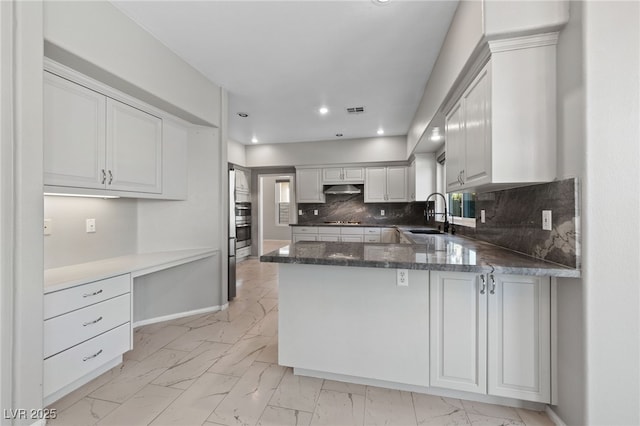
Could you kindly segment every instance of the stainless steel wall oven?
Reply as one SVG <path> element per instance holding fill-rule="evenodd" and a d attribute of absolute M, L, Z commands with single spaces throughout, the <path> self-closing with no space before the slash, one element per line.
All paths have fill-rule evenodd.
<path fill-rule="evenodd" d="M 235 216 L 236 238 L 236 248 L 243 248 L 251 245 L 251 202 L 235 202 Z"/>

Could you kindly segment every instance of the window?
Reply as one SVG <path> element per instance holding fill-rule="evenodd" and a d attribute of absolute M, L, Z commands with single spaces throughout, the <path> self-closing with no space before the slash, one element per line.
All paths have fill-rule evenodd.
<path fill-rule="evenodd" d="M 290 222 L 290 181 L 287 179 L 277 179 L 275 185 L 276 218 L 276 225 L 288 225 Z"/>
<path fill-rule="evenodd" d="M 475 211 L 476 193 L 449 193 L 447 196 L 448 211 L 451 216 L 449 219 L 456 225 L 475 227 Z M 446 194 L 446 188 L 445 155 L 444 153 L 437 157 L 437 191 Z M 436 211 L 442 211 L 441 201 L 437 199 L 436 204 Z"/>

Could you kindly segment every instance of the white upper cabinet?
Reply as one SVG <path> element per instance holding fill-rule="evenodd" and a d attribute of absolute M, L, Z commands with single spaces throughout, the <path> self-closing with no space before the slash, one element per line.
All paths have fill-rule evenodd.
<path fill-rule="evenodd" d="M 104 188 L 106 179 L 102 172 L 105 167 L 106 125 L 106 100 L 105 96 L 50 73 L 44 72 L 44 184 L 52 185 L 91 188 Z"/>
<path fill-rule="evenodd" d="M 444 107 L 446 115 L 446 180 L 448 192 L 486 190 L 550 181 L 556 178 L 556 53 L 557 33 L 551 33 L 510 39 L 489 41 L 488 48 L 471 67 L 468 76 L 464 77 Z"/>
<path fill-rule="evenodd" d="M 367 167 L 365 171 L 365 191 L 364 202 L 404 202 L 409 201 L 407 183 L 407 166 L 392 166 L 382 167 Z"/>
<path fill-rule="evenodd" d="M 114 190 L 141 192 L 160 193 L 162 188 L 162 119 L 112 99 L 107 98 L 107 146 L 106 165 L 107 177 L 106 188 Z"/>
<path fill-rule="evenodd" d="M 246 193 L 250 193 L 250 174 L 244 170 L 240 169 L 235 169 L 235 176 L 236 177 L 235 184 L 235 188 L 236 192 Z"/>
<path fill-rule="evenodd" d="M 187 199 L 187 156 L 188 128 L 179 120 L 167 119 L 165 124 L 160 116 L 142 110 L 142 104 L 82 75 L 47 62 L 47 66 L 59 72 L 60 76 L 48 71 L 44 71 L 44 178 L 45 192 L 61 192 L 98 195 L 113 195 L 144 198 Z M 81 81 L 81 85 L 70 79 Z M 131 103 L 120 102 L 120 98 Z"/>
<path fill-rule="evenodd" d="M 322 168 L 322 180 L 324 184 L 343 183 L 348 183 L 355 184 L 364 182 L 364 167 L 334 167 L 332 168 Z"/>
<path fill-rule="evenodd" d="M 312 168 L 300 168 L 296 170 L 296 203 L 325 203 L 325 196 L 323 192 L 322 175 L 322 169 Z"/>

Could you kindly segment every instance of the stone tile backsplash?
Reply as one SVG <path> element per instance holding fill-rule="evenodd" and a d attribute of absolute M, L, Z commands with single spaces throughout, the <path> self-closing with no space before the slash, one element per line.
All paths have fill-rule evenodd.
<path fill-rule="evenodd" d="M 298 204 L 297 208 L 303 211 L 303 215 L 298 215 L 298 223 L 306 225 L 321 223 L 328 221 L 355 221 L 367 224 L 410 225 L 421 225 L 425 224 L 423 213 L 424 207 L 424 202 L 402 203 L 364 203 L 364 185 L 355 185 L 363 191 L 359 194 L 348 195 L 326 194 L 326 203 L 308 203 Z M 318 210 L 318 216 L 314 215 L 314 210 Z M 381 215 L 381 210 L 384 210 L 384 216 Z"/>
<path fill-rule="evenodd" d="M 458 234 L 484 241 L 538 258 L 575 268 L 580 268 L 579 195 L 579 185 L 575 178 L 494 192 L 478 193 L 476 204 L 476 228 L 455 227 Z M 399 203 L 364 203 L 364 193 L 352 195 L 326 195 L 326 203 L 299 204 L 297 208 L 303 211 L 303 215 L 298 215 L 298 223 L 308 225 L 332 221 L 358 221 L 366 224 L 395 225 L 425 225 L 424 212 L 425 202 Z M 542 231 L 542 210 L 552 210 L 552 231 Z M 480 210 L 486 211 L 486 223 L 480 223 Z M 385 216 L 380 215 L 381 210 L 385 210 Z M 314 210 L 318 210 L 318 216 L 314 215 Z M 357 185 L 362 191 L 364 185 Z"/>
<path fill-rule="evenodd" d="M 575 268 L 580 268 L 580 242 L 579 185 L 575 178 L 565 180 L 499 191 L 478 194 L 476 202 L 476 229 L 457 227 L 457 231 L 461 234 L 542 259 Z M 542 210 L 552 210 L 552 231 L 542 230 Z M 486 211 L 486 223 L 480 223 L 481 209 Z"/>

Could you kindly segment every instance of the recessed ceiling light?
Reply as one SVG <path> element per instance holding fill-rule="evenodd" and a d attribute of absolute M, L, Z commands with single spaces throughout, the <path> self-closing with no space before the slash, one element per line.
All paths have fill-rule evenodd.
<path fill-rule="evenodd" d="M 383 135 L 384 134 L 384 130 L 380 128 L 380 129 L 377 130 L 377 134 L 379 135 Z"/>
<path fill-rule="evenodd" d="M 238 112 L 237 115 L 243 118 L 247 118 L 249 116 L 248 113 L 242 112 Z"/>
<path fill-rule="evenodd" d="M 325 115 L 329 112 L 329 109 L 328 108 L 323 106 L 324 107 L 319 108 L 319 110 L 320 114 Z"/>
<path fill-rule="evenodd" d="M 336 136 L 337 137 L 341 137 L 344 135 L 341 133 L 336 133 L 335 137 Z"/>
<path fill-rule="evenodd" d="M 258 143 L 258 139 L 255 137 L 254 136 L 251 140 L 251 142 L 255 144 Z"/>

